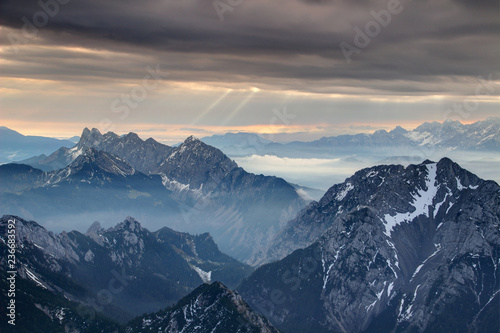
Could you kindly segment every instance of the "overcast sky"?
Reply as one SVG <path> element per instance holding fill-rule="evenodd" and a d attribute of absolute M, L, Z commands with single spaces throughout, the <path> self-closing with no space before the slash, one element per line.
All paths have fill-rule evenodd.
<path fill-rule="evenodd" d="M 27 134 L 45 135 L 61 137 L 79 135 L 84 127 L 97 127 L 102 131 L 113 130 L 119 133 L 134 131 L 144 138 L 151 136 L 166 142 L 177 142 L 191 134 L 201 137 L 215 133 L 238 131 L 279 134 L 274 138 L 311 140 L 324 136 L 392 128 L 398 125 L 410 129 L 425 121 L 442 121 L 449 118 L 470 122 L 500 115 L 500 20 L 498 0 L 365 1 L 361 0 L 146 0 L 142 1 L 120 0 L 50 0 L 46 1 L 2 0 L 0 4 L 0 76 L 0 124 Z"/>

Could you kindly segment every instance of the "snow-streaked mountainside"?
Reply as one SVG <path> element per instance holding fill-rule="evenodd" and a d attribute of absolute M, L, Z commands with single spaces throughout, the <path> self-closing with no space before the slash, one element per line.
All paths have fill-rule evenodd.
<path fill-rule="evenodd" d="M 210 333 L 279 333 L 266 319 L 253 311 L 238 293 L 230 290 L 220 282 L 215 282 L 211 285 L 207 284 L 202 285 L 177 303 L 174 307 L 155 313 L 142 316 L 129 323 L 125 330 L 132 332 L 175 332 Z"/>
<path fill-rule="evenodd" d="M 22 160 L 36 155 L 37 156 L 43 154 L 47 155 L 62 147 L 71 147 L 75 144 L 69 140 L 61 140 L 47 137 L 37 136 L 26 136 L 19 133 L 4 126 L 0 126 L 0 163 L 5 163 Z"/>
<path fill-rule="evenodd" d="M 429 218 L 437 217 L 440 210 L 449 205 L 453 205 L 464 189 L 477 189 L 477 183 L 483 181 L 473 174 L 463 169 L 449 159 L 443 158 L 438 164 L 427 161 L 421 164 L 413 164 L 406 167 L 399 165 L 382 165 L 364 169 L 357 172 L 342 183 L 332 186 L 318 202 L 313 202 L 294 218 L 275 239 L 265 255 L 261 253 L 259 264 L 282 258 L 296 249 L 307 247 L 319 237 L 338 219 L 361 207 L 369 207 L 376 210 L 379 217 L 384 223 L 384 231 L 388 236 L 395 226 L 406 220 L 411 221 L 418 216 L 423 215 Z M 432 205 L 434 210 L 427 212 Z"/>
<path fill-rule="evenodd" d="M 276 238 L 274 243 L 259 259 L 263 262 L 279 260 L 258 269 L 238 289 L 253 308 L 264 313 L 276 327 L 287 332 L 443 332 L 491 332 L 499 330 L 498 310 L 500 303 L 500 187 L 496 182 L 482 180 L 445 157 L 437 163 L 429 161 L 416 165 L 383 165 L 361 170 L 341 184 L 331 187 L 322 199 L 309 205 Z"/>
<path fill-rule="evenodd" d="M 410 131 L 398 126 L 391 131 L 379 130 L 371 134 L 361 134 L 332 136 L 309 142 L 296 141 L 283 144 L 269 141 L 256 134 L 250 133 L 244 133 L 217 135 L 203 138 L 202 141 L 221 149 L 230 156 L 271 155 L 286 157 L 337 157 L 341 155 L 354 153 L 363 154 L 373 153 L 373 149 L 387 157 L 406 154 L 417 155 L 427 154 L 437 149 L 446 151 L 455 150 L 478 151 L 500 151 L 500 118 L 491 118 L 470 124 L 463 124 L 458 121 L 447 120 L 442 123 L 437 122 L 425 123 Z"/>
<path fill-rule="evenodd" d="M 497 151 L 500 147 L 500 118 L 490 118 L 486 120 L 464 125 L 458 121 L 447 120 L 441 123 L 435 121 L 431 123 L 427 122 L 410 131 L 408 131 L 399 126 L 389 132 L 382 130 L 377 131 L 370 135 L 366 134 L 350 135 L 334 137 L 326 137 L 314 142 L 321 144 L 327 144 L 337 146 L 348 144 L 354 146 L 404 146 L 408 145 L 470 150 L 487 150 L 492 149 Z"/>
<path fill-rule="evenodd" d="M 84 304 L 88 311 L 96 312 L 119 321 L 124 321 L 146 312 L 157 311 L 174 303 L 201 284 L 217 280 L 234 287 L 244 277 L 251 273 L 251 268 L 220 252 L 210 234 L 192 235 L 175 231 L 168 228 L 163 228 L 155 232 L 150 232 L 134 219 L 129 217 L 114 227 L 103 229 L 98 222 L 94 223 L 85 234 L 76 231 L 54 234 L 33 221 L 27 221 L 15 216 L 5 216 L 0 219 L 0 248 L 2 258 L 6 258 L 7 248 L 7 225 L 9 220 L 15 220 L 16 229 L 17 263 L 18 278 L 32 281 L 40 288 L 64 297 L 72 301 Z M 104 301 L 98 295 L 103 290 L 107 290 L 106 295 L 112 295 Z M 6 260 L 1 260 L 0 269 L 8 272 Z"/>
<path fill-rule="evenodd" d="M 210 146 L 193 137 L 189 137 L 178 147 L 169 147 L 150 139 L 143 141 L 135 133 L 119 136 L 111 132 L 102 135 L 97 129 L 85 129 L 78 144 L 70 149 L 60 149 L 50 156 L 32 165 L 49 169 L 51 165 L 60 165 L 70 161 L 67 167 L 44 174 L 44 181 L 31 186 L 24 166 L 17 173 L 12 167 L 0 166 L 0 178 L 15 177 L 26 180 L 27 188 L 4 191 L 5 203 L 1 207 L 4 212 L 32 217 L 41 217 L 42 221 L 58 221 L 61 214 L 70 214 L 67 210 L 74 205 L 66 201 L 74 197 L 75 213 L 87 209 L 83 218 L 104 219 L 106 210 L 116 219 L 117 214 L 138 216 L 155 223 L 154 227 L 167 225 L 179 230 L 196 233 L 209 231 L 224 251 L 241 260 L 246 260 L 257 251 L 267 246 L 272 238 L 307 202 L 303 193 L 281 178 L 252 174 L 245 171 L 218 149 Z M 116 185 L 121 191 L 112 195 L 106 195 L 111 199 L 121 197 L 114 202 L 100 198 L 95 204 L 91 201 L 103 194 L 92 195 L 89 191 L 79 204 L 75 197 L 79 190 L 98 179 L 109 182 L 110 190 Z M 68 190 L 62 195 L 64 186 L 55 182 L 59 179 L 75 179 L 75 173 L 81 176 L 71 183 L 74 192 Z M 56 196 L 64 195 L 62 200 L 53 200 L 46 205 L 37 204 L 36 200 L 51 200 L 50 196 L 42 194 L 42 190 Z M 131 179 L 140 177 L 149 185 L 138 188 L 142 182 L 127 183 Z M 97 158 L 87 158 L 89 154 L 107 154 Z M 93 217 L 92 212 L 98 210 L 100 215 Z M 84 162 L 95 166 L 81 167 Z M 118 177 L 109 177 L 108 173 L 115 173 Z M 93 174 L 93 168 L 101 171 Z M 38 206 L 40 211 L 34 211 Z"/>

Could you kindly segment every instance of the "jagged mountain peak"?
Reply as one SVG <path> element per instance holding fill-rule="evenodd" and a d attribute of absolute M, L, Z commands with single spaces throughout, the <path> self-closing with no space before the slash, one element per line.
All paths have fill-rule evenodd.
<path fill-rule="evenodd" d="M 210 150 L 215 148 L 204 143 L 193 135 L 191 135 L 182 142 L 179 146 L 175 148 L 172 154 L 174 156 L 180 153 L 189 152 L 193 152 L 200 153 L 204 151 Z"/>
<path fill-rule="evenodd" d="M 48 173 L 48 181 L 41 185 L 46 187 L 55 185 L 62 182 L 67 183 L 82 183 L 99 185 L 110 184 L 113 178 L 117 177 L 121 178 L 140 174 L 129 165 L 121 159 L 111 154 L 92 148 L 87 148 L 80 151 L 75 160 L 66 167 L 62 169 Z"/>
<path fill-rule="evenodd" d="M 372 134 L 377 135 L 387 135 L 388 133 L 385 129 L 381 129 L 376 131 Z"/>
<path fill-rule="evenodd" d="M 216 157 L 221 160 L 224 159 L 229 159 L 223 152 L 216 148 L 205 143 L 199 139 L 194 136 L 190 136 L 175 149 L 171 155 L 172 158 L 179 154 L 184 155 L 202 156 L 206 156 L 210 155 Z"/>
<path fill-rule="evenodd" d="M 129 132 L 129 133 L 123 136 L 126 140 L 141 141 L 141 142 L 144 140 L 140 139 L 140 138 L 137 134 L 133 132 Z"/>
<path fill-rule="evenodd" d="M 117 224 L 116 226 L 106 230 L 106 232 L 109 232 L 123 230 L 134 232 L 139 232 L 143 230 L 144 230 L 141 225 L 137 220 L 132 217 L 128 216 L 129 217 L 126 217 L 124 221 Z"/>
<path fill-rule="evenodd" d="M 394 129 L 389 132 L 391 134 L 406 134 L 408 131 L 402 127 L 398 125 Z"/>
<path fill-rule="evenodd" d="M 71 242 L 68 240 L 67 233 L 63 231 L 59 234 L 54 234 L 53 232 L 49 231 L 35 221 L 25 220 L 17 216 L 9 215 L 4 215 L 0 220 L 0 235 L 4 234 L 8 224 L 8 221 L 13 220 L 15 221 L 16 229 L 16 242 L 18 247 L 23 248 L 24 244 L 29 244 L 34 247 L 41 249 L 53 258 L 60 259 L 64 259 L 70 261 L 78 261 L 79 257 L 71 247 Z"/>
<path fill-rule="evenodd" d="M 220 161 L 224 160 L 228 160 L 232 162 L 222 151 L 214 147 L 204 143 L 204 142 L 193 136 L 189 136 L 182 144 L 175 148 L 169 159 L 173 158 L 179 155 L 203 157 L 203 156 L 208 157 L 215 158 Z M 237 164 L 233 162 L 235 166 Z"/>
<path fill-rule="evenodd" d="M 100 223 L 101 222 L 96 221 L 91 224 L 91 225 L 87 230 L 85 235 L 96 234 L 100 233 L 103 229 Z"/>
<path fill-rule="evenodd" d="M 81 134 L 79 142 L 77 144 L 78 149 L 84 149 L 86 148 L 95 146 L 99 144 L 102 140 L 103 135 L 101 133 L 97 128 L 92 128 L 92 130 L 90 130 L 86 127 Z"/>
<path fill-rule="evenodd" d="M 441 126 L 441 123 L 437 122 L 438 121 L 434 121 L 432 122 L 425 122 L 417 127 L 416 129 L 420 129 L 420 131 L 426 130 L 429 129 L 436 128 Z"/>
<path fill-rule="evenodd" d="M 450 126 L 463 127 L 464 125 L 459 121 L 458 120 L 446 119 L 443 123 L 443 125 Z"/>
<path fill-rule="evenodd" d="M 195 142 L 200 141 L 198 138 L 193 135 L 192 135 L 188 137 L 187 137 L 184 142 L 184 143 L 188 144 L 186 143 L 191 143 Z"/>
<path fill-rule="evenodd" d="M 222 151 L 214 147 L 210 146 L 191 136 L 184 141 L 181 145 L 173 149 L 170 155 L 162 162 L 158 168 L 158 172 L 164 175 L 166 181 L 174 180 L 179 183 L 184 184 L 189 184 L 190 188 L 194 190 L 196 189 L 211 190 L 219 186 L 221 180 L 239 166 L 236 163 L 225 155 Z"/>

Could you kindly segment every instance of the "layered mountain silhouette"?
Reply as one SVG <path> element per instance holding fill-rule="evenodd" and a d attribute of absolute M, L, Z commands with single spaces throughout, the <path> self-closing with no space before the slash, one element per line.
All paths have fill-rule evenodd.
<path fill-rule="evenodd" d="M 2 202 L 0 208 L 3 212 L 39 219 L 43 222 L 61 228 L 60 221 L 68 218 L 83 225 L 88 220 L 108 220 L 131 215 L 147 221 L 155 228 L 165 225 L 188 232 L 210 232 L 224 251 L 241 260 L 247 260 L 260 249 L 266 246 L 272 238 L 306 203 L 293 186 L 280 178 L 253 174 L 246 172 L 219 150 L 191 136 L 177 147 L 169 147 L 150 139 L 143 141 L 135 133 L 119 136 L 111 132 L 102 135 L 97 129 L 89 130 L 85 128 L 77 145 L 70 149 L 62 148 L 46 158 L 32 163 L 33 169 L 19 165 L 0 165 L 0 179 L 5 179 L 6 186 L 1 189 Z M 42 172 L 34 167 L 48 170 L 67 164 L 63 169 Z M 9 181 L 18 178 L 20 182 Z"/>
<path fill-rule="evenodd" d="M 115 156 L 89 147 L 69 165 L 56 171 L 45 172 L 22 165 L 9 164 L 0 166 L 0 180 L 2 181 L 0 211 L 38 219 L 47 222 L 53 221 L 59 229 L 83 227 L 78 221 L 98 220 L 103 216 L 121 217 L 134 214 L 139 217 L 156 216 L 162 215 L 165 219 L 178 217 L 180 213 L 177 202 L 172 198 L 172 192 L 163 186 L 160 175 L 146 175 L 135 170 L 122 160 Z"/>
<path fill-rule="evenodd" d="M 35 222 L 12 216 L 4 216 L 0 221 L 0 248 L 5 259 L 8 220 L 16 220 L 17 245 L 20 318 L 34 317 L 44 329 L 67 330 L 72 327 L 91 332 L 188 331 L 193 332 L 309 332 L 497 332 L 500 328 L 498 313 L 500 305 L 500 186 L 495 182 L 481 179 L 447 158 L 409 165 L 382 165 L 358 171 L 342 183 L 332 186 L 320 201 L 309 204 L 275 234 L 267 247 L 255 253 L 248 261 L 260 266 L 255 271 L 220 252 L 209 234 L 193 235 L 164 228 L 152 233 L 132 218 L 106 230 L 95 222 L 86 233 L 74 232 L 53 234 Z M 160 178 L 163 188 L 170 187 L 170 196 L 188 202 L 224 186 L 235 191 L 242 187 L 227 181 L 226 176 L 240 169 L 194 138 L 190 138 L 170 152 L 171 160 L 184 166 L 203 157 L 208 161 L 204 168 L 218 161 L 221 169 L 193 178 L 193 186 L 180 182 L 183 177 L 190 178 L 190 170 L 164 169 L 163 175 L 145 175 L 111 154 L 89 148 L 75 159 L 70 172 L 63 170 L 48 173 L 25 166 L 18 166 L 23 172 L 11 174 L 18 179 L 16 191 L 22 191 L 23 182 L 66 186 L 82 184 L 104 189 L 117 178 L 124 182 L 130 177 Z M 7 264 L 4 259 L 0 264 L 2 293 L 7 291 Z M 212 203 L 223 203 L 227 196 L 213 198 Z M 223 174 L 222 185 L 210 181 Z M 90 161 L 98 161 L 99 169 L 94 169 Z M 170 177 L 180 179 L 177 184 Z"/>
<path fill-rule="evenodd" d="M 220 149 L 230 156 L 271 155 L 302 158 L 309 157 L 337 157 L 355 152 L 359 155 L 371 155 L 389 157 L 396 155 L 408 157 L 427 155 L 436 150 L 450 151 L 459 150 L 457 151 L 492 152 L 500 150 L 500 118 L 490 118 L 483 121 L 479 121 L 471 124 L 463 124 L 458 121 L 447 120 L 442 123 L 436 122 L 426 122 L 412 130 L 407 130 L 399 126 L 390 131 L 378 130 L 371 134 L 365 133 L 324 137 L 320 139 L 308 142 L 296 141 L 285 143 L 272 142 L 256 134 L 250 133 L 230 133 L 202 138 L 203 141 Z"/>
<path fill-rule="evenodd" d="M 0 211 L 9 214 L 0 219 L 0 248 L 5 259 L 7 252 L 7 220 L 16 220 L 20 318 L 35 317 L 42 329 L 51 331 L 76 329 L 92 332 L 176 331 L 209 332 L 276 332 L 276 328 L 286 332 L 497 332 L 500 328 L 500 187 L 496 182 L 483 180 L 447 158 L 404 166 L 386 164 L 360 170 L 343 182 L 332 186 L 320 200 L 308 203 L 298 193 L 297 187 L 280 178 L 249 174 L 219 150 L 191 136 L 174 148 L 149 139 L 144 141 L 132 132 L 124 136 L 85 129 L 77 145 L 19 164 L 0 165 Z M 456 122 L 426 123 L 409 132 L 399 127 L 390 132 L 378 131 L 373 134 L 324 138 L 313 143 L 276 144 L 244 134 L 214 139 L 214 144 L 223 144 L 247 154 L 246 140 L 260 149 L 280 148 L 313 153 L 334 148 L 336 154 L 353 148 L 369 151 L 379 146 L 478 151 L 498 150 L 498 118 L 466 125 Z M 95 222 L 85 233 L 76 231 L 54 234 L 30 219 L 67 229 L 79 222 L 130 215 L 157 227 L 153 233 L 132 218 L 108 229 Z M 0 261 L 2 294 L 8 292 L 6 260 Z M 411 156 L 390 157 L 386 162 L 415 162 Z M 235 257 L 259 268 L 254 269 L 231 258 Z M 25 319 L 26 331 L 34 329 Z"/>
<path fill-rule="evenodd" d="M 74 146 L 74 142 L 70 140 L 62 140 L 39 136 L 25 136 L 18 132 L 4 126 L 0 126 L 0 142 L 2 143 L 0 146 L 0 163 L 5 163 L 23 160 L 29 157 L 43 155 L 39 157 L 43 159 L 47 155 L 62 147 L 66 147 L 68 148 Z"/>
<path fill-rule="evenodd" d="M 15 216 L 5 216 L 0 219 L 0 250 L 6 259 L 8 247 L 6 243 L 9 220 L 15 221 L 16 231 L 16 246 L 19 250 L 16 256 L 17 261 L 16 266 L 18 279 L 30 280 L 40 288 L 81 304 L 82 312 L 94 316 L 98 314 L 123 322 L 146 312 L 156 311 L 171 305 L 203 283 L 221 281 L 234 288 L 253 269 L 220 252 L 212 237 L 208 234 L 192 235 L 175 231 L 166 227 L 154 232 L 147 230 L 137 221 L 130 217 L 111 228 L 103 229 L 98 222 L 94 223 L 85 234 L 76 231 L 54 234 L 33 221 L 28 221 Z M 2 262 L 2 270 L 8 271 L 6 262 Z"/>

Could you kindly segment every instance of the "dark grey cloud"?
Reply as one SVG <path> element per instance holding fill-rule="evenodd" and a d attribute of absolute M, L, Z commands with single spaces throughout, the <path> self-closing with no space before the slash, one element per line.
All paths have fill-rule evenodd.
<path fill-rule="evenodd" d="M 498 1 L 483 0 L 416 1 L 401 1 L 402 12 L 392 16 L 389 26 L 380 28 L 380 33 L 370 39 L 370 44 L 351 56 L 352 61 L 347 63 L 338 44 L 345 42 L 354 46 L 355 27 L 365 30 L 366 25 L 374 19 L 370 12 L 386 10 L 388 1 L 308 0 L 293 0 L 274 2 L 259 0 L 244 0 L 242 4 L 224 13 L 224 21 L 220 21 L 211 1 L 192 0 L 134 1 L 121 1 L 71 0 L 65 5 L 60 5 L 58 14 L 50 18 L 48 24 L 39 30 L 38 39 L 29 42 L 42 45 L 83 47 L 149 57 L 150 61 L 163 64 L 171 71 L 170 79 L 181 81 L 213 81 L 236 82 L 244 81 L 290 89 L 329 93 L 335 92 L 334 86 L 339 82 L 359 88 L 368 88 L 397 94 L 460 93 L 468 89 L 457 85 L 443 86 L 443 77 L 473 77 L 490 74 L 498 75 L 500 55 Z M 134 58 L 103 59 L 90 53 L 85 59 L 73 59 L 73 54 L 45 49 L 19 53 L 9 53 L 4 56 L 16 63 L 3 69 L 3 75 L 17 77 L 56 78 L 60 80 L 97 80 L 133 78 L 142 75 L 145 64 Z M 33 20 L 33 15 L 41 10 L 37 1 L 19 0 L 3 0 L 0 5 L 0 24 L 19 34 L 24 24 L 22 18 Z M 4 33 L 0 41 L 4 45 L 9 45 L 9 38 Z"/>

